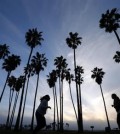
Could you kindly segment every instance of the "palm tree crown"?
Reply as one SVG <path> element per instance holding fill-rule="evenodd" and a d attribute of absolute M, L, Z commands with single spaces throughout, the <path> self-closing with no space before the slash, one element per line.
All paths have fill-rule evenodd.
<path fill-rule="evenodd" d="M 16 81 L 16 77 L 15 76 L 11 76 L 9 77 L 7 82 L 9 87 L 10 87 L 10 89 L 14 90 L 15 89 Z"/>
<path fill-rule="evenodd" d="M 66 39 L 66 42 L 70 48 L 76 49 L 78 45 L 81 45 L 81 39 L 83 38 L 79 37 L 78 38 L 78 33 L 77 32 L 75 33 L 70 32 L 69 35 L 70 37 Z"/>
<path fill-rule="evenodd" d="M 27 67 L 24 67 L 24 74 L 28 75 L 26 76 L 29 77 L 34 75 L 33 70 L 33 66 L 30 64 L 29 63 Z"/>
<path fill-rule="evenodd" d="M 73 81 L 74 77 L 74 75 L 70 73 L 70 69 L 69 69 L 67 70 L 66 71 L 66 78 L 65 76 L 66 80 L 66 82 L 67 80 L 70 85 L 71 81 Z"/>
<path fill-rule="evenodd" d="M 22 87 L 25 81 L 25 76 L 22 76 L 22 75 L 18 77 L 16 81 L 15 88 L 16 91 L 19 91 Z"/>
<path fill-rule="evenodd" d="M 120 52 L 118 51 L 116 51 L 116 53 L 113 58 L 117 64 L 118 63 L 120 62 Z"/>
<path fill-rule="evenodd" d="M 57 58 L 53 61 L 55 61 L 54 64 L 55 66 L 56 64 L 56 67 L 59 71 L 64 70 L 67 66 L 69 64 L 66 63 L 66 59 L 62 58 L 64 57 L 62 56 L 58 57 L 55 57 Z"/>
<path fill-rule="evenodd" d="M 96 68 L 98 67 L 94 68 L 91 72 L 93 73 L 91 76 L 91 78 L 95 79 L 96 82 L 100 85 L 102 83 L 102 79 L 105 73 L 105 72 L 102 71 L 102 68 Z"/>
<path fill-rule="evenodd" d="M 9 51 L 9 45 L 8 47 L 5 43 L 4 45 L 0 45 L 0 59 L 5 59 L 3 58 L 7 57 L 10 52 Z"/>
<path fill-rule="evenodd" d="M 119 27 L 120 29 L 119 21 L 120 23 L 120 14 L 116 11 L 119 11 L 115 8 L 114 7 L 111 11 L 107 10 L 105 14 L 102 14 L 102 18 L 100 20 L 100 25 L 99 23 L 100 28 L 105 28 L 106 33 L 107 32 L 111 32 L 110 33 L 117 30 Z"/>
<path fill-rule="evenodd" d="M 42 69 L 43 72 L 45 66 L 46 68 L 47 65 L 47 60 L 49 59 L 46 59 L 45 54 L 40 54 L 37 52 L 35 57 L 34 55 L 31 61 L 31 65 L 33 66 L 33 72 L 36 72 L 34 73 L 39 74 L 39 73 Z"/>
<path fill-rule="evenodd" d="M 50 72 L 48 76 L 47 74 L 48 79 L 47 80 L 48 84 L 50 87 L 51 88 L 55 86 L 55 82 L 57 81 L 57 74 L 56 70 L 52 70 L 51 74 Z"/>
<path fill-rule="evenodd" d="M 26 41 L 29 47 L 30 46 L 32 48 L 34 48 L 38 45 L 40 44 L 41 46 L 41 41 L 45 39 L 42 38 L 42 32 L 38 32 L 36 28 L 34 29 L 29 29 L 28 33 L 27 31 L 25 37 L 26 37 Z"/>
<path fill-rule="evenodd" d="M 5 59 L 2 67 L 4 69 L 8 72 L 10 72 L 16 69 L 17 66 L 20 65 L 21 59 L 19 58 L 21 57 L 13 54 L 11 56 L 7 56 L 9 57 Z"/>
<path fill-rule="evenodd" d="M 82 66 L 77 66 L 75 70 L 76 72 L 76 79 L 75 79 L 77 83 L 78 84 L 82 84 L 83 83 L 83 79 L 82 75 L 84 72 L 84 68 L 83 70 Z"/>

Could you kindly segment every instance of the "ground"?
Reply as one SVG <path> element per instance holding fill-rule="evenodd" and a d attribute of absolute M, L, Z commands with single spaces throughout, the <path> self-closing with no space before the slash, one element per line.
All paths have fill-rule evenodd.
<path fill-rule="evenodd" d="M 12 130 L 10 131 L 11 130 L 0 129 L 0 134 L 32 134 L 32 132 L 28 130 L 27 130 L 16 132 Z M 78 134 L 78 132 L 76 131 L 66 131 L 62 132 L 52 131 L 41 131 L 37 133 L 40 134 Z M 120 132 L 119 131 L 105 132 L 104 131 L 98 132 L 92 131 L 94 132 L 90 131 L 85 131 L 84 134 L 120 134 Z"/>

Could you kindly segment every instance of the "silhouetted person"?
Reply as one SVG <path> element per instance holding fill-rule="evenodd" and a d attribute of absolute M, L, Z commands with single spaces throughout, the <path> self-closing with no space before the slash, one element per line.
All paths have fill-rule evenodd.
<path fill-rule="evenodd" d="M 114 101 L 113 102 L 112 108 L 113 106 L 116 110 L 117 114 L 117 122 L 119 130 L 120 128 L 120 101 L 119 97 L 115 94 L 112 94 L 111 96 Z"/>
<path fill-rule="evenodd" d="M 35 134 L 40 130 L 46 126 L 46 120 L 44 116 L 45 115 L 48 108 L 52 109 L 50 108 L 52 107 L 48 106 L 48 101 L 50 100 L 50 96 L 48 95 L 46 95 L 44 96 L 40 99 L 41 102 L 36 111 L 36 117 L 37 125 L 33 132 L 33 134 Z"/>

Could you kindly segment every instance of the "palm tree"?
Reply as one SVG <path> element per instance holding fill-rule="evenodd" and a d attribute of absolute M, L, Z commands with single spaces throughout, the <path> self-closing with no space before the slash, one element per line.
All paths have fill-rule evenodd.
<path fill-rule="evenodd" d="M 120 62 L 120 52 L 118 51 L 116 51 L 116 53 L 114 57 L 113 58 L 117 64 L 118 63 Z"/>
<path fill-rule="evenodd" d="M 60 131 L 63 131 L 63 80 L 65 77 L 65 71 L 67 67 L 68 64 L 66 63 L 66 59 L 63 58 L 63 56 L 59 56 L 61 57 L 56 57 L 56 59 L 54 61 L 54 65 L 56 65 L 56 69 L 59 80 L 59 85 L 60 99 Z"/>
<path fill-rule="evenodd" d="M 52 70 L 51 74 L 50 72 L 48 76 L 47 74 L 48 80 L 47 78 L 47 82 L 50 88 L 53 88 L 53 92 L 54 104 L 54 113 L 53 126 L 53 130 L 55 130 L 55 114 L 57 109 L 57 122 L 59 125 L 59 120 L 58 109 L 57 96 L 56 92 L 56 88 L 55 84 L 57 81 L 57 74 L 56 70 Z M 59 126 L 58 129 L 59 131 Z"/>
<path fill-rule="evenodd" d="M 20 129 L 22 129 L 23 120 L 25 107 L 27 95 L 29 82 L 30 78 L 30 76 L 33 76 L 34 75 L 33 70 L 33 68 L 31 64 L 28 65 L 28 66 L 24 68 L 24 74 L 27 74 L 27 82 L 25 95 L 24 100 L 23 109 L 21 118 Z"/>
<path fill-rule="evenodd" d="M 9 49 L 9 45 L 8 47 L 5 43 L 4 45 L 0 45 L 0 59 L 6 59 L 4 58 L 8 57 L 9 53 L 10 55 Z"/>
<path fill-rule="evenodd" d="M 57 130 L 61 130 L 59 128 L 59 117 L 58 106 L 58 102 L 56 89 L 56 84 L 54 88 L 55 94 L 55 99 L 56 105 L 57 115 L 57 126 L 56 124 L 54 121 L 54 125 L 56 125 L 57 127 Z"/>
<path fill-rule="evenodd" d="M 78 92 L 79 98 L 80 112 L 80 120 L 81 120 L 80 124 L 81 122 L 80 127 L 81 125 L 83 129 L 83 123 L 82 110 L 82 106 L 81 93 L 81 84 L 83 83 L 83 79 L 82 75 L 84 72 L 83 68 L 81 67 L 83 66 L 77 66 L 75 70 L 76 74 L 76 76 L 75 80 L 78 85 Z"/>
<path fill-rule="evenodd" d="M 78 122 L 77 114 L 74 103 L 72 95 L 71 86 L 71 81 L 73 81 L 74 77 L 74 75 L 72 74 L 70 74 L 70 70 L 67 70 L 66 73 L 66 81 L 68 81 L 70 93 L 70 95 L 73 107 L 75 113 L 76 119 Z"/>
<path fill-rule="evenodd" d="M 57 130 L 59 130 L 59 117 L 58 106 L 58 102 L 56 88 L 56 84 L 55 84 L 57 81 L 58 75 L 56 70 L 52 70 L 51 75 L 51 79 L 53 83 L 54 81 L 54 87 L 55 101 L 56 105 L 57 117 Z M 55 121 L 54 124 L 55 125 L 56 125 Z"/>
<path fill-rule="evenodd" d="M 63 80 L 65 79 L 66 73 L 66 68 L 68 64 L 65 63 L 62 70 L 61 69 L 62 73 L 61 71 L 61 77 L 60 75 L 61 79 L 61 129 L 63 132 L 63 124 L 64 126 L 63 119 Z"/>
<path fill-rule="evenodd" d="M 120 39 L 117 32 L 117 29 L 120 28 L 120 23 L 119 25 L 120 19 L 120 14 L 118 12 L 117 8 L 113 8 L 111 11 L 107 10 L 105 14 L 102 14 L 102 17 L 99 22 L 100 22 L 99 26 L 101 27 L 99 28 L 105 28 L 105 31 L 110 33 L 113 32 L 114 32 L 116 36 L 120 46 Z"/>
<path fill-rule="evenodd" d="M 27 63 L 27 67 L 28 66 L 33 52 L 33 50 L 36 46 L 41 45 L 41 41 L 43 41 L 42 34 L 42 32 L 38 32 L 36 28 L 34 29 L 29 29 L 28 32 L 27 31 L 25 36 L 27 45 L 31 48 Z M 22 106 L 23 99 L 24 93 L 25 84 L 24 82 L 23 87 L 20 100 L 19 108 L 16 122 L 15 126 L 15 130 L 18 130 L 19 127 L 20 117 Z M 27 74 L 25 74 L 25 81 L 26 83 L 26 78 Z"/>
<path fill-rule="evenodd" d="M 14 76 L 10 76 L 12 77 L 9 77 L 7 82 L 9 87 L 10 87 L 10 91 L 9 102 L 9 106 L 7 119 L 6 124 L 6 128 L 8 128 L 9 119 L 10 115 L 10 111 L 13 97 L 13 95 L 15 88 L 14 90 L 16 82 L 16 78 Z"/>
<path fill-rule="evenodd" d="M 13 54 L 12 55 L 7 57 L 6 59 L 5 57 L 4 63 L 2 65 L 2 69 L 6 69 L 4 70 L 8 72 L 5 84 L 4 85 L 0 98 L 0 102 L 1 102 L 3 94 L 4 94 L 5 89 L 7 82 L 7 81 L 12 71 L 16 69 L 19 64 L 20 66 L 21 59 L 19 58 L 21 57 Z"/>
<path fill-rule="evenodd" d="M 9 126 L 11 129 L 13 121 L 16 108 L 16 106 L 18 99 L 20 89 L 22 88 L 25 81 L 25 77 L 22 75 L 20 76 L 17 78 L 16 77 L 15 84 L 15 88 L 14 86 L 16 93 L 14 103 L 11 115 L 9 123 Z"/>
<path fill-rule="evenodd" d="M 15 112 L 18 99 L 19 95 L 19 91 L 16 91 L 16 92 L 14 100 L 13 108 L 12 109 L 10 118 L 9 125 L 8 125 L 10 129 L 11 129 L 13 122 Z"/>
<path fill-rule="evenodd" d="M 53 122 L 55 122 L 55 114 L 56 110 L 55 103 L 55 87 L 54 89 L 55 83 L 51 77 L 51 73 L 50 72 L 48 76 L 47 74 L 48 80 L 47 78 L 47 82 L 50 88 L 53 88 L 53 93 L 54 107 L 54 117 Z M 53 125 L 53 132 L 55 129 L 55 125 Z"/>
<path fill-rule="evenodd" d="M 37 52 L 35 57 L 34 55 L 33 58 L 31 60 L 31 66 L 33 67 L 33 71 L 37 76 L 37 81 L 35 93 L 34 101 L 33 110 L 31 124 L 31 130 L 33 130 L 34 117 L 35 109 L 36 99 L 38 87 L 39 79 L 40 71 L 44 71 L 44 67 L 48 66 L 47 65 L 47 60 L 49 59 L 46 59 L 45 54 L 41 54 Z"/>
<path fill-rule="evenodd" d="M 98 68 L 96 67 L 90 72 L 94 73 L 91 75 L 91 78 L 95 79 L 96 82 L 100 87 L 101 92 L 103 100 L 105 111 L 108 125 L 109 130 L 111 130 L 111 129 L 108 117 L 106 106 L 104 97 L 101 84 L 102 84 L 102 79 L 105 73 L 105 72 L 102 71 L 102 68 Z"/>
<path fill-rule="evenodd" d="M 71 37 L 66 38 L 66 42 L 69 47 L 73 49 L 74 55 L 74 72 L 76 68 L 76 51 L 75 50 L 77 49 L 78 45 L 81 45 L 81 39 L 83 38 L 79 37 L 78 38 L 78 33 L 77 32 L 75 33 L 70 32 L 69 35 Z M 81 132 L 83 131 L 83 126 L 82 128 L 83 125 L 80 126 L 81 123 L 82 125 L 82 120 L 80 120 L 80 110 L 79 112 L 80 108 L 79 101 L 79 97 L 78 86 L 76 82 L 76 87 L 77 101 L 77 105 L 78 111 L 77 109 L 78 113 L 78 123 L 77 121 L 78 127 L 78 131 L 82 131 Z M 75 73 L 75 79 L 76 77 L 76 71 Z"/>

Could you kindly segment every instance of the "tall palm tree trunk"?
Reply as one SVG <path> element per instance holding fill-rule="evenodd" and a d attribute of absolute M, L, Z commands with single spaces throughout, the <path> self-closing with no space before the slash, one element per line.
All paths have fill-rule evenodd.
<path fill-rule="evenodd" d="M 109 130 L 110 129 L 111 131 L 111 129 L 108 116 L 106 106 L 104 97 L 102 89 L 102 86 L 100 85 L 101 92 L 103 100 L 105 110 L 107 121 Z"/>
<path fill-rule="evenodd" d="M 60 131 L 62 130 L 62 126 L 61 122 L 62 124 L 61 119 L 61 86 L 60 75 L 59 78 L 59 89 L 60 99 L 59 97 L 60 101 L 60 110 L 59 108 L 60 112 L 59 115 L 60 113 Z"/>
<path fill-rule="evenodd" d="M 31 77 L 28 77 L 26 89 L 24 102 L 23 107 L 22 115 L 21 118 L 20 129 L 22 129 L 23 120 L 25 107 L 27 95 L 28 90 L 29 78 Z"/>
<path fill-rule="evenodd" d="M 13 121 L 15 112 L 16 107 L 18 99 L 19 93 L 20 92 L 16 92 L 14 103 L 11 115 L 9 123 L 9 126 L 11 129 Z"/>
<path fill-rule="evenodd" d="M 73 99 L 72 95 L 71 86 L 69 82 L 70 95 L 73 107 L 75 113 L 76 119 L 77 120 L 78 120 L 76 111 Z"/>
<path fill-rule="evenodd" d="M 8 128 L 9 121 L 10 115 L 10 111 L 12 102 L 14 90 L 10 89 L 9 104 L 9 106 L 7 119 L 6 124 L 6 128 Z"/>
<path fill-rule="evenodd" d="M 1 101 L 3 96 L 6 86 L 8 79 L 11 73 L 11 72 L 12 71 L 8 72 L 6 80 L 1 94 L 0 99 L 0 103 Z"/>
<path fill-rule="evenodd" d="M 39 81 L 39 73 L 37 76 L 37 81 L 35 94 L 34 101 L 33 110 L 31 123 L 31 130 L 33 130 L 34 119 L 35 107 L 37 94 L 38 87 Z"/>
<path fill-rule="evenodd" d="M 55 88 L 55 96 L 56 104 L 57 116 L 57 130 L 59 130 L 59 118 L 58 105 L 57 96 L 56 89 L 56 85 Z"/>
<path fill-rule="evenodd" d="M 81 85 L 79 83 L 79 98 L 80 110 L 80 124 L 81 130 L 79 130 L 83 132 L 83 123 L 82 110 L 82 106 L 81 93 Z"/>
<path fill-rule="evenodd" d="M 63 101 L 63 90 L 62 92 L 63 89 L 61 79 L 59 76 L 59 82 L 60 96 L 60 131 L 63 131 L 63 103 L 62 105 Z"/>
<path fill-rule="evenodd" d="M 19 128 L 20 119 L 22 106 L 23 98 L 24 94 L 24 90 L 26 81 L 26 78 L 27 74 L 25 74 L 25 81 L 23 85 L 21 96 L 19 107 L 17 118 L 15 126 L 15 128 L 16 132 Z M 33 49 L 32 47 L 30 53 L 28 60 L 27 65 L 28 66 L 32 55 Z"/>
<path fill-rule="evenodd" d="M 54 105 L 54 112 L 53 125 L 53 131 L 55 131 L 55 119 L 56 115 L 55 117 L 56 112 L 55 101 L 55 88 L 53 86 L 53 93 Z"/>
<path fill-rule="evenodd" d="M 61 128 L 63 132 L 63 79 L 61 82 L 61 123 L 62 125 Z"/>
<path fill-rule="evenodd" d="M 76 90 L 77 100 L 77 104 L 78 114 L 78 118 L 77 122 L 78 126 L 78 132 L 80 132 L 80 115 L 79 108 L 80 110 L 79 105 L 79 101 L 78 88 L 77 81 L 76 84 Z M 76 80 L 76 70 L 75 72 L 76 66 L 76 62 L 75 49 L 74 50 L 74 65 L 75 77 Z"/>
<path fill-rule="evenodd" d="M 120 39 L 116 31 L 114 29 L 114 32 L 116 36 L 119 43 L 120 46 Z"/>

